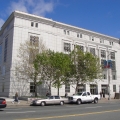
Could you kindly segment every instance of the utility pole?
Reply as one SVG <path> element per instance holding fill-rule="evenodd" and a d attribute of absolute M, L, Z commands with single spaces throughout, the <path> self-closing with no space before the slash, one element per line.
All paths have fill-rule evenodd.
<path fill-rule="evenodd" d="M 110 87 L 111 81 L 111 75 L 110 77 L 111 73 L 111 60 L 109 60 L 110 56 L 109 58 L 110 54 L 108 50 L 107 61 L 107 66 L 108 78 L 108 94 L 109 92 L 108 96 L 108 100 L 111 100 L 111 91 Z"/>

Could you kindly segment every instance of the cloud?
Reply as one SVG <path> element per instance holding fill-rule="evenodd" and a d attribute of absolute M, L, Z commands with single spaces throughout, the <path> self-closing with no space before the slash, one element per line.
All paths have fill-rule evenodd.
<path fill-rule="evenodd" d="M 18 0 L 17 2 L 13 1 L 15 2 L 11 2 L 11 4 L 9 8 L 9 14 L 14 11 L 17 10 L 33 14 L 41 16 L 45 16 L 46 13 L 54 12 L 53 11 L 56 3 L 54 1 L 56 0 L 46 0 L 48 1 L 44 0 Z"/>
<path fill-rule="evenodd" d="M 0 18 L 0 30 L 5 21 L 4 20 Z"/>

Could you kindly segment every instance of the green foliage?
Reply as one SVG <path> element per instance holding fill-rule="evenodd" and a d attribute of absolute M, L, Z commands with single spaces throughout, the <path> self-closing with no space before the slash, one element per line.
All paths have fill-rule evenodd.
<path fill-rule="evenodd" d="M 74 78 L 74 83 L 76 83 L 76 92 L 77 90 L 78 84 L 81 83 L 94 82 L 95 79 L 101 79 L 102 77 L 101 72 L 102 74 L 102 71 L 100 63 L 99 58 L 95 56 L 88 52 L 84 52 L 80 50 L 78 46 L 77 45 L 74 51 L 72 51 L 71 56 L 71 58 L 73 62 L 73 69 L 72 67 L 73 72 L 73 76 L 75 79 Z"/>
<path fill-rule="evenodd" d="M 65 78 L 69 76 L 71 71 L 71 67 L 70 67 L 72 63 L 71 61 L 71 57 L 70 59 L 69 55 L 62 53 L 51 51 L 49 49 L 49 51 L 42 53 L 41 53 L 36 56 L 36 60 L 34 62 L 34 66 L 37 71 L 38 71 L 42 70 L 44 73 L 44 78 L 42 79 L 50 80 L 50 85 L 52 82 L 52 85 L 56 88 L 58 88 L 58 92 L 62 84 L 64 84 L 66 79 Z"/>

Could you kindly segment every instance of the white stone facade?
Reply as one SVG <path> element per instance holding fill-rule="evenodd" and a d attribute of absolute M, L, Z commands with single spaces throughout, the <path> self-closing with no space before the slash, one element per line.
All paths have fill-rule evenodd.
<path fill-rule="evenodd" d="M 111 55 L 110 54 L 111 52 L 115 53 L 115 59 L 112 60 L 116 62 L 115 63 L 116 69 L 111 71 L 110 78 L 110 86 L 111 96 L 114 97 L 114 93 L 120 91 L 120 59 L 120 48 L 119 39 L 95 32 L 87 30 L 73 26 L 62 23 L 45 18 L 34 15 L 29 14 L 17 11 L 16 11 L 11 14 L 2 27 L 0 33 L 0 96 L 13 96 L 17 90 L 21 95 L 30 95 L 30 84 L 28 83 L 16 83 L 18 82 L 15 78 L 13 74 L 13 67 L 14 63 L 17 58 L 17 52 L 21 43 L 25 41 L 30 39 L 30 35 L 37 36 L 39 37 L 39 40 L 43 40 L 44 44 L 50 49 L 56 51 L 62 52 L 66 52 L 69 51 L 65 49 L 65 42 L 68 48 L 69 46 L 72 51 L 74 47 L 74 45 L 78 45 L 83 46 L 84 50 L 84 51 L 95 52 L 95 55 L 99 56 L 101 60 L 102 59 L 111 59 Z M 106 68 L 103 72 L 103 73 L 105 77 L 102 81 L 97 81 L 97 91 L 98 93 L 102 90 L 106 92 L 108 88 L 108 72 Z M 45 94 L 47 85 L 43 84 L 41 88 L 40 86 L 38 89 L 39 94 Z M 91 89 L 89 84 L 86 84 L 84 90 L 91 91 L 95 91 L 93 90 L 95 86 L 91 86 Z M 71 86 L 70 85 L 70 90 L 68 93 L 68 95 L 74 94 L 75 90 L 74 89 L 75 85 Z M 60 90 L 60 95 L 64 95 L 65 93 L 65 86 L 64 84 Z M 51 92 L 53 94 L 57 94 L 57 89 L 52 87 Z M 105 51 L 106 57 L 102 58 L 101 55 L 101 50 Z M 44 92 L 40 91 L 44 90 Z"/>

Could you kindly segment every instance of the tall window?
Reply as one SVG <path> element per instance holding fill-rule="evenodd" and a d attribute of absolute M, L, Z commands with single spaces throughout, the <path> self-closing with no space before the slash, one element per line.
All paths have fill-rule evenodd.
<path fill-rule="evenodd" d="M 29 63 L 32 63 L 37 53 L 38 55 L 39 51 L 39 37 L 37 36 L 32 36 L 31 34 L 30 38 L 30 42 L 31 48 L 29 52 L 30 52 L 29 55 Z"/>
<path fill-rule="evenodd" d="M 0 64 L 2 61 L 2 43 L 0 46 Z"/>
<path fill-rule="evenodd" d="M 65 92 L 69 93 L 70 91 L 70 84 L 65 84 Z"/>
<path fill-rule="evenodd" d="M 94 55 L 95 55 L 95 48 L 90 48 L 90 53 Z"/>
<path fill-rule="evenodd" d="M 36 22 L 35 27 L 38 27 L 38 23 L 37 24 Z"/>
<path fill-rule="evenodd" d="M 6 62 L 7 58 L 7 52 L 8 42 L 8 38 L 5 39 L 5 40 L 4 53 L 4 62 Z"/>
<path fill-rule="evenodd" d="M 91 94 L 98 94 L 98 89 L 97 85 L 93 84 L 90 85 L 90 90 Z"/>
<path fill-rule="evenodd" d="M 80 50 L 83 51 L 84 51 L 84 46 L 81 46 L 80 44 Z"/>
<path fill-rule="evenodd" d="M 4 92 L 4 82 L 2 85 L 2 92 Z"/>
<path fill-rule="evenodd" d="M 106 58 L 106 51 L 105 50 L 101 50 L 101 56 L 102 58 Z"/>
<path fill-rule="evenodd" d="M 30 82 L 30 93 L 34 93 L 35 91 L 35 86 L 33 82 Z"/>
<path fill-rule="evenodd" d="M 39 41 L 39 37 L 37 36 L 32 36 L 31 34 L 30 39 L 30 44 L 33 45 L 38 46 L 39 44 L 38 45 Z"/>
<path fill-rule="evenodd" d="M 31 22 L 31 27 L 35 26 L 34 25 L 34 22 Z"/>
<path fill-rule="evenodd" d="M 66 52 L 70 52 L 71 50 L 71 44 L 69 43 L 64 43 L 64 51 Z"/>
<path fill-rule="evenodd" d="M 116 68 L 115 61 L 111 61 L 112 63 L 112 70 L 116 70 Z"/>
<path fill-rule="evenodd" d="M 82 34 L 80 34 L 80 38 L 82 38 Z"/>
<path fill-rule="evenodd" d="M 113 92 L 116 92 L 116 85 L 113 85 Z"/>
<path fill-rule="evenodd" d="M 111 52 L 111 59 L 115 59 L 115 52 Z"/>

